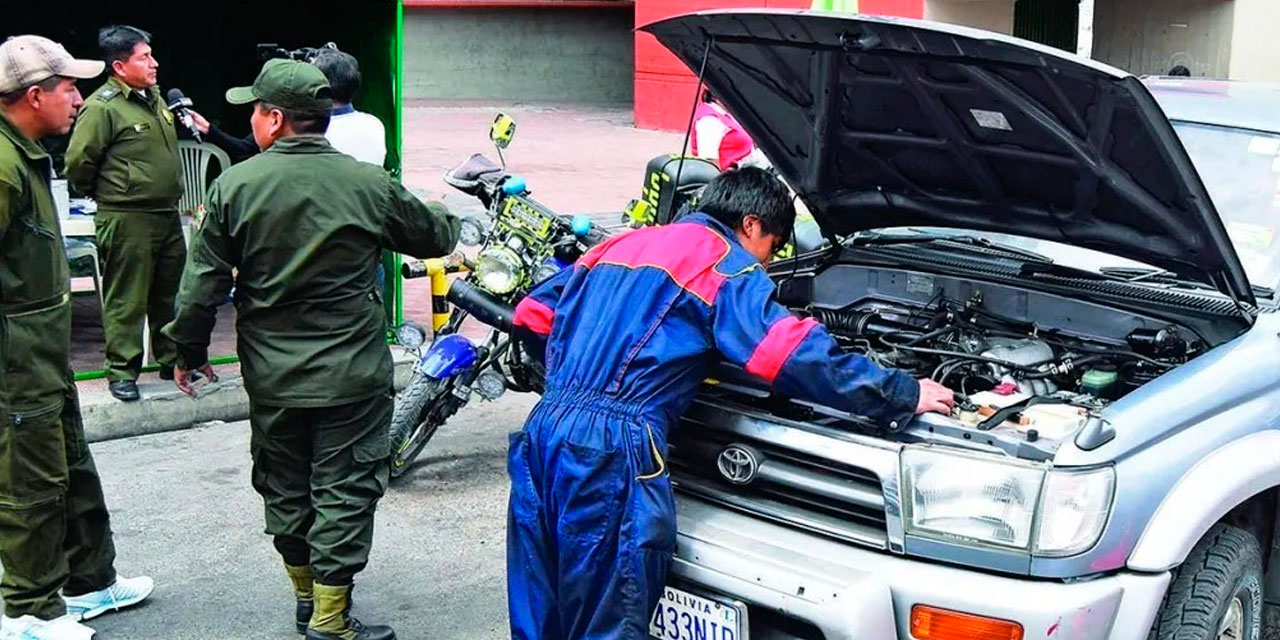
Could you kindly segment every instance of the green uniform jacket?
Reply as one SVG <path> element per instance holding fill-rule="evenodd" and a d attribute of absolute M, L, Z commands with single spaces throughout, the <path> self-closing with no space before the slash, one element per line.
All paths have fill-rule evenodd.
<path fill-rule="evenodd" d="M 116 211 L 164 212 L 176 210 L 182 191 L 178 146 L 173 114 L 167 109 L 158 86 L 149 88 L 146 100 L 114 76 L 87 100 L 78 118 L 66 152 L 66 175 L 77 192 L 95 199 L 101 208 Z"/>
<path fill-rule="evenodd" d="M 27 139 L 4 117 L 0 115 L 0 366 L 0 424 L 45 410 L 56 411 L 70 383 L 69 359 L 71 322 L 69 291 L 69 270 L 56 207 L 50 190 L 51 160 L 40 145 Z"/>
<path fill-rule="evenodd" d="M 423 203 L 381 168 L 337 152 L 322 136 L 296 136 L 277 141 L 268 151 L 230 168 L 213 183 L 208 194 L 205 216 L 194 238 L 178 296 L 176 319 L 162 330 L 177 343 L 181 360 L 189 367 L 204 365 L 217 307 L 225 301 L 234 281 L 239 355 L 247 391 L 255 403 L 284 407 L 320 407 L 347 404 L 388 392 L 392 384 L 392 361 L 385 337 L 386 318 L 376 286 L 375 265 L 383 248 L 424 258 L 444 255 L 455 248 L 460 224 L 440 203 Z"/>

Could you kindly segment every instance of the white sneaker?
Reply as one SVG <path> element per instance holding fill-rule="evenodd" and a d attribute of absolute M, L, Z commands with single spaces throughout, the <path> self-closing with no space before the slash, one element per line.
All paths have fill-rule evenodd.
<path fill-rule="evenodd" d="M 43 620 L 30 615 L 25 615 L 15 619 L 5 616 L 0 621 L 0 640 L 89 640 L 96 634 L 93 629 L 81 624 L 69 614 L 50 620 Z"/>
<path fill-rule="evenodd" d="M 64 598 L 68 615 L 77 620 L 88 620 L 106 613 L 135 605 L 143 601 L 152 593 L 154 586 L 152 578 L 144 576 L 128 578 L 118 576 L 116 582 L 106 589 L 77 596 Z"/>

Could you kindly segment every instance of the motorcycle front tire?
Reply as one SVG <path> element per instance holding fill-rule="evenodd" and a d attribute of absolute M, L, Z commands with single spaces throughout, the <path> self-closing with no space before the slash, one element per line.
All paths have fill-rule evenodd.
<path fill-rule="evenodd" d="M 398 477 L 406 470 L 438 429 L 440 417 L 432 410 L 438 403 L 442 394 L 448 393 L 446 381 L 429 377 L 415 370 L 406 386 L 396 397 L 390 432 L 392 450 L 391 477 Z"/>

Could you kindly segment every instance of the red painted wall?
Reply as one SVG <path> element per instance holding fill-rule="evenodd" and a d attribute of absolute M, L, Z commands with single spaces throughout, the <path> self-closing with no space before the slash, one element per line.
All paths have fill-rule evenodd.
<path fill-rule="evenodd" d="M 695 75 L 647 33 L 637 32 L 635 36 L 635 100 L 634 114 L 637 127 L 651 129 L 682 130 L 686 128 L 694 104 L 697 80 Z M 635 25 L 639 27 L 671 16 L 711 9 L 732 8 L 793 8 L 808 9 L 811 0 L 635 0 Z M 922 18 L 924 0 L 859 0 L 859 8 L 862 13 Z"/>

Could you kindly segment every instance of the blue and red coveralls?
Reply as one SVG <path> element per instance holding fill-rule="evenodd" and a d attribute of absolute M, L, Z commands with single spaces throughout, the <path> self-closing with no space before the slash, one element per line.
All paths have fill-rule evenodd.
<path fill-rule="evenodd" d="M 660 596 L 676 540 L 674 501 L 665 463 L 668 430 L 690 404 L 701 382 L 720 357 L 739 364 L 786 395 L 813 400 L 885 423 L 909 421 L 918 402 L 919 384 L 903 372 L 883 369 L 861 356 L 844 353 L 818 322 L 795 317 L 773 299 L 775 286 L 758 261 L 739 244 L 732 230 L 707 215 L 694 214 L 673 225 L 635 230 L 596 246 L 571 267 L 543 283 L 516 307 L 515 323 L 525 338 L 546 338 L 547 389 L 521 432 L 512 435 L 508 462 L 512 485 L 508 527 L 508 588 L 512 636 L 518 640 L 647 638 L 648 622 Z"/>

